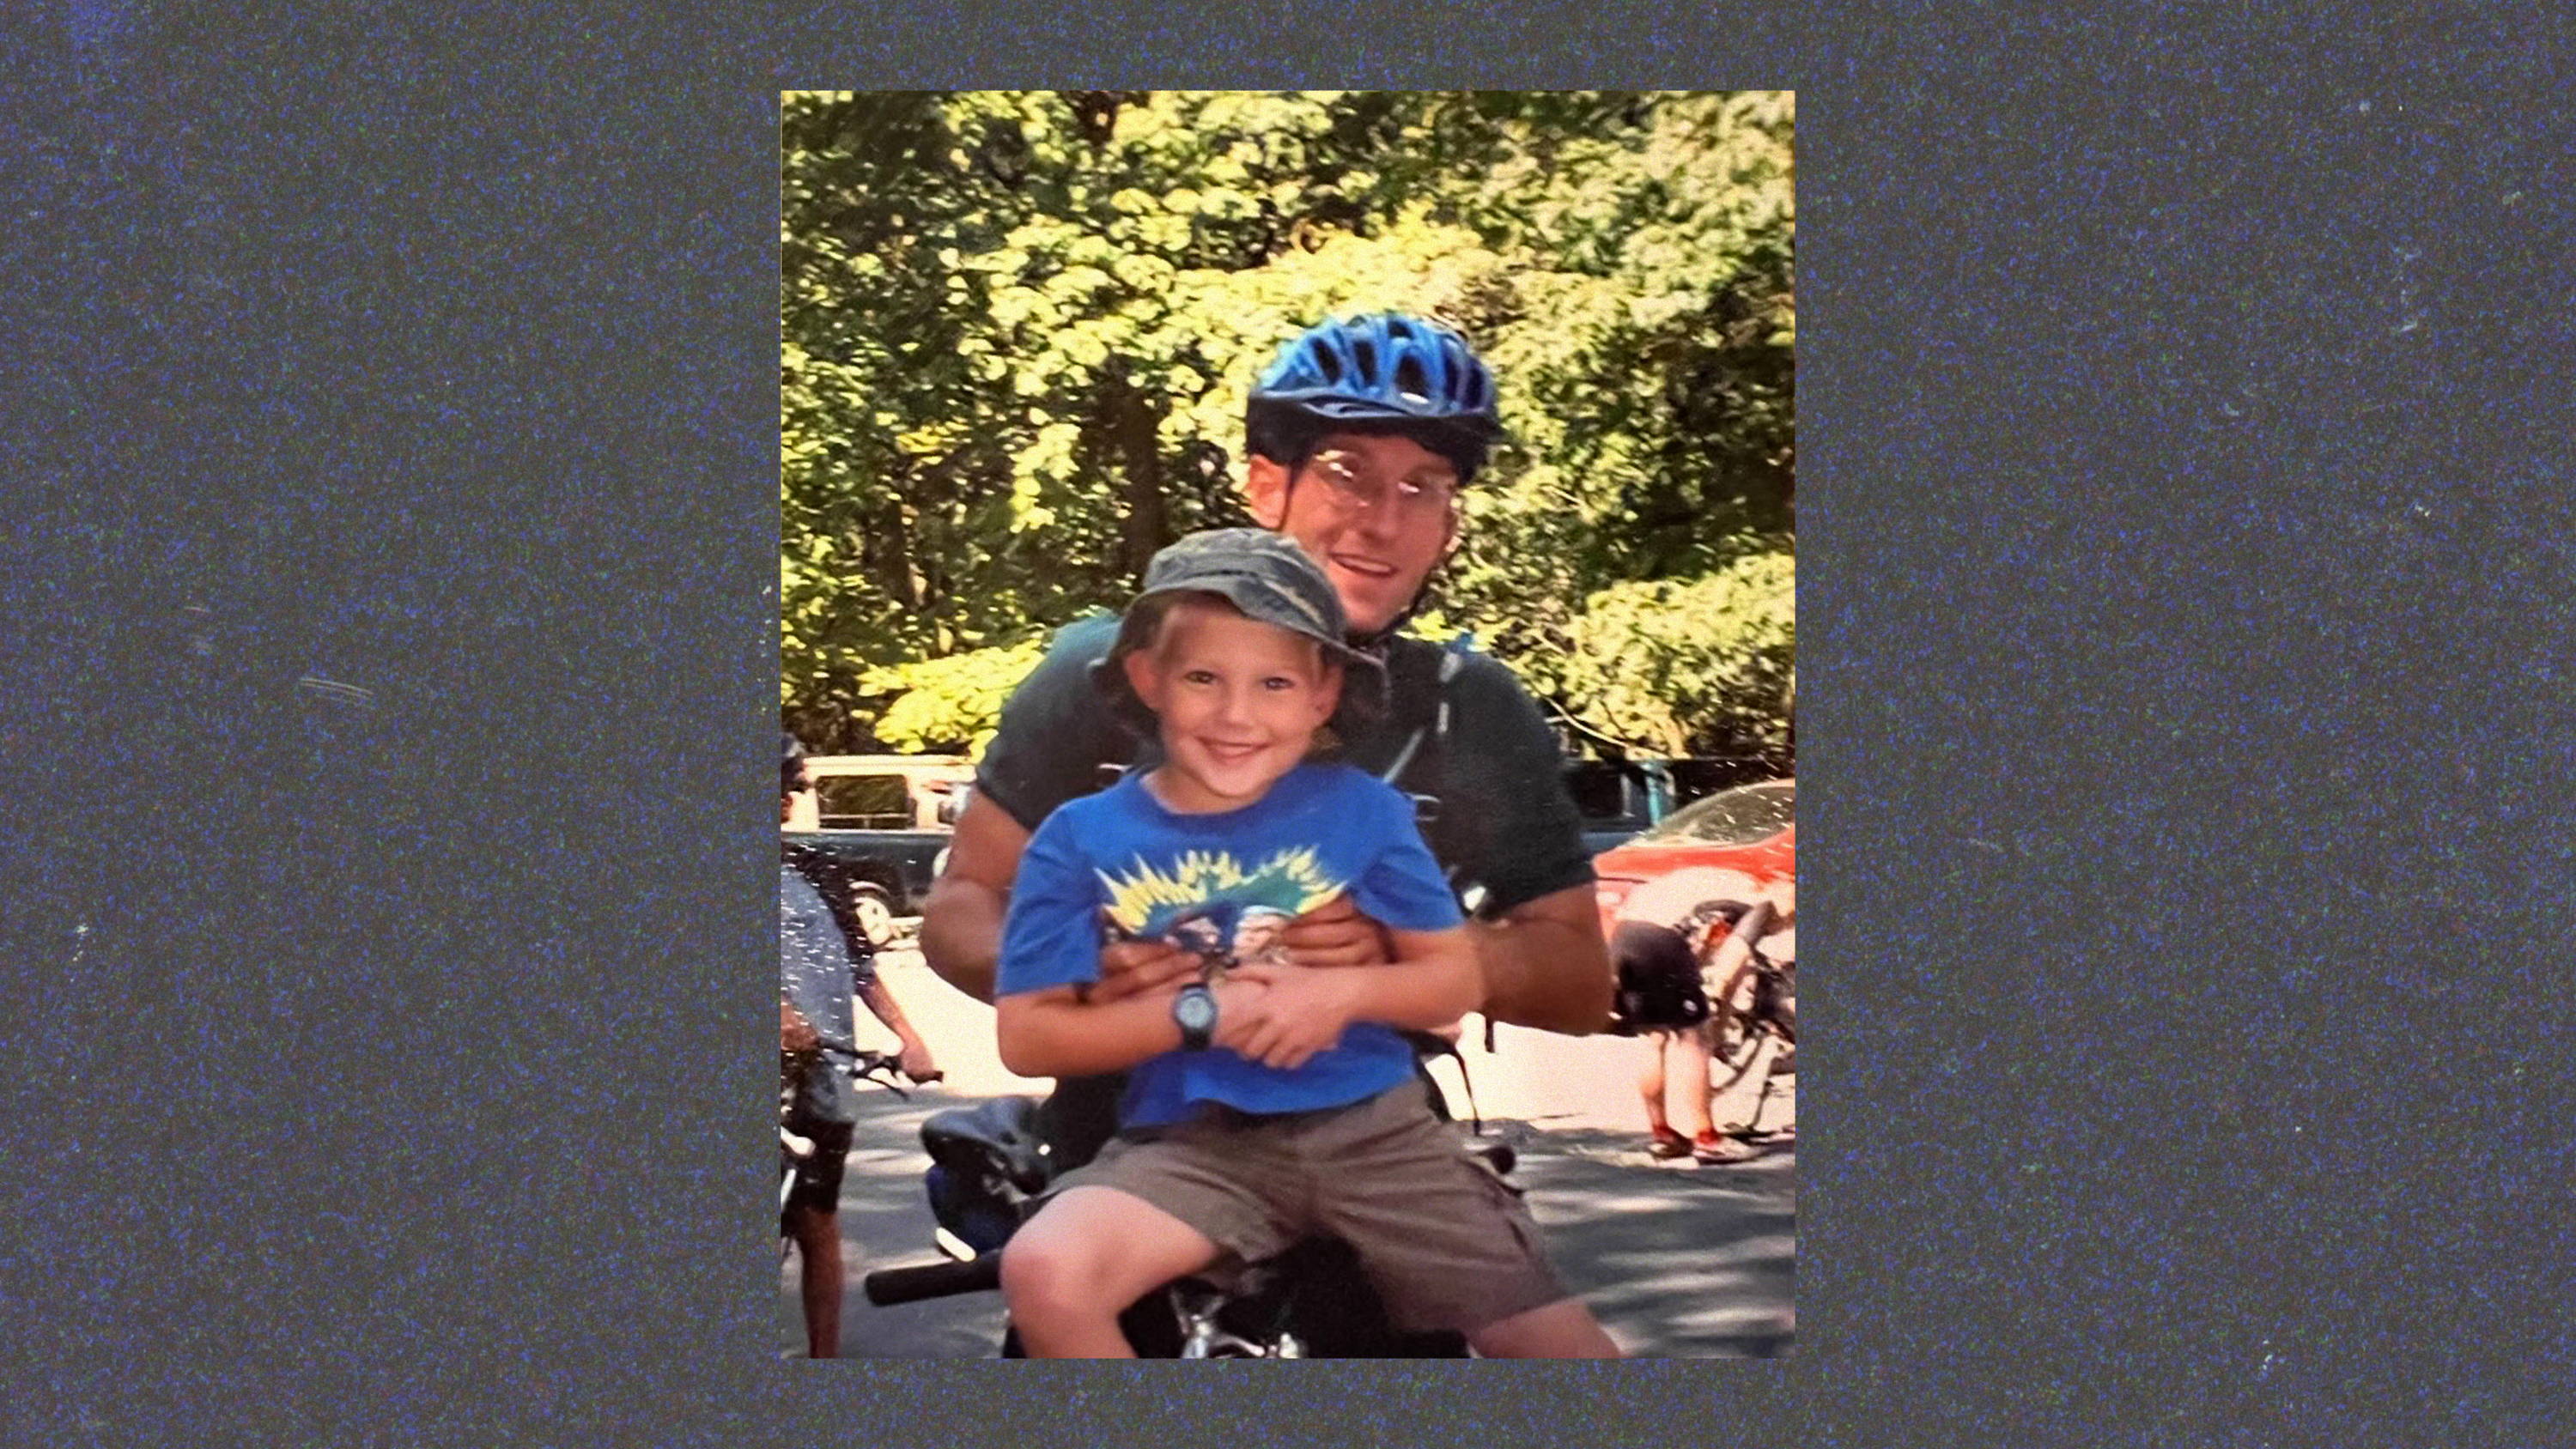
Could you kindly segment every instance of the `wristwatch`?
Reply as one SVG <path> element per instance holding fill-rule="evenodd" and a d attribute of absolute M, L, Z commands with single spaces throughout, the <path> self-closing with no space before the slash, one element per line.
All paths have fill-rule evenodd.
<path fill-rule="evenodd" d="M 1172 1016 L 1182 1033 L 1182 1047 L 1187 1050 L 1204 1050 L 1209 1046 L 1217 1018 L 1217 1006 L 1211 991 L 1205 984 L 1194 982 L 1182 988 L 1173 1003 Z"/>

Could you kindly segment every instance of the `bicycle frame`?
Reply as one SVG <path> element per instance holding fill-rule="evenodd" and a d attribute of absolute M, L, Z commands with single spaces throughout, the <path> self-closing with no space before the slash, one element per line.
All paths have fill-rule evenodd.
<path fill-rule="evenodd" d="M 1795 1047 L 1794 963 L 1785 966 L 1768 958 L 1756 941 L 1747 939 L 1745 957 L 1727 973 L 1722 988 L 1710 995 L 1709 1035 L 1712 1061 L 1729 1069 L 1723 1080 L 1712 1078 L 1711 1091 L 1722 1091 L 1738 1082 L 1762 1056 L 1761 1045 L 1766 1038 L 1777 1040 L 1785 1049 Z M 1711 962 L 1736 937 L 1723 921 L 1713 923 L 1703 939 L 1700 959 Z M 1776 1070 L 1766 1074 L 1747 1131 L 1755 1129 L 1774 1091 L 1772 1077 L 1779 1074 Z"/>
<path fill-rule="evenodd" d="M 883 1053 L 859 1048 L 837 1037 L 822 1036 L 816 1051 L 805 1053 L 782 1051 L 778 1130 L 782 1153 L 779 1203 L 782 1243 L 786 1236 L 785 1210 L 792 1191 L 798 1167 L 815 1153 L 818 1144 L 788 1129 L 787 1119 L 793 1105 L 796 1075 L 828 1048 L 849 1055 L 852 1064 L 845 1069 L 852 1081 L 877 1085 L 909 1101 L 910 1095 L 898 1081 L 898 1058 Z M 942 1074 L 935 1072 L 920 1081 L 937 1081 Z"/>

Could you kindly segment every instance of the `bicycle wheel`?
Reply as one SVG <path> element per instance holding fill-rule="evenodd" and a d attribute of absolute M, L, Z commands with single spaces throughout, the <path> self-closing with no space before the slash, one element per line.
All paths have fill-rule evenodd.
<path fill-rule="evenodd" d="M 1725 1069 L 1731 1082 L 1748 1068 L 1765 1030 L 1757 1010 L 1760 985 L 1755 965 L 1750 960 L 1739 965 L 1730 975 L 1722 988 L 1710 997 L 1711 1012 L 1707 1026 L 1712 1043 L 1712 1067 Z"/>

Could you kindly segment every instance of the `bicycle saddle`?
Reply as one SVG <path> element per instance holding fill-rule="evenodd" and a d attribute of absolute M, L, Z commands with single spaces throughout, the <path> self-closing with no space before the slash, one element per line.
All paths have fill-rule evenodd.
<path fill-rule="evenodd" d="M 1024 1193 L 1037 1193 L 1046 1183 L 1050 1171 L 1034 1127 L 1035 1101 L 1027 1096 L 1003 1096 L 969 1108 L 956 1108 L 935 1113 L 922 1123 L 920 1134 L 924 1148 L 936 1163 L 968 1173 L 987 1165 L 999 1171 Z"/>

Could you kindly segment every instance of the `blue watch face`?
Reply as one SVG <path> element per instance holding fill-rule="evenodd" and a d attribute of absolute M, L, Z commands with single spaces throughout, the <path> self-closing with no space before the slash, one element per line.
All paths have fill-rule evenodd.
<path fill-rule="evenodd" d="M 1173 1009 L 1176 1022 L 1189 1032 L 1205 1032 L 1213 1026 L 1216 1015 L 1216 1005 L 1211 994 L 1202 985 L 1184 988 L 1175 1000 Z"/>

